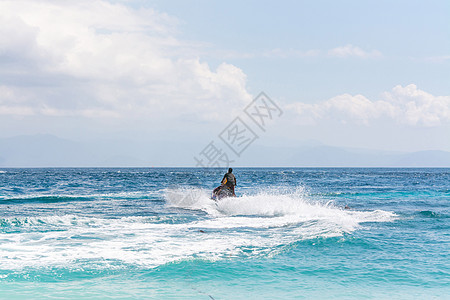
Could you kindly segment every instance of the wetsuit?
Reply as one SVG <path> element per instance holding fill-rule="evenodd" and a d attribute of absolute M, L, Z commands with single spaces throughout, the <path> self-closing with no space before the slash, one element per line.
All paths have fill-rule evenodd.
<path fill-rule="evenodd" d="M 226 173 L 223 178 L 222 180 L 222 184 L 223 183 L 232 190 L 233 194 L 234 196 L 235 194 L 235 188 L 237 181 L 236 183 L 236 179 L 234 175 L 235 174 L 230 173 Z"/>

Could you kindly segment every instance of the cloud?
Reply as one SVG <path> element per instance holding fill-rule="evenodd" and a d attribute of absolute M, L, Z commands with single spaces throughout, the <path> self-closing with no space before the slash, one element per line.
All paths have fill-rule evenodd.
<path fill-rule="evenodd" d="M 376 50 L 369 51 L 365 51 L 359 47 L 349 44 L 344 46 L 335 48 L 328 51 L 328 55 L 332 57 L 340 57 L 344 58 L 348 57 L 369 58 L 375 58 L 382 57 L 382 55 L 380 51 Z"/>
<path fill-rule="evenodd" d="M 359 47 L 350 44 L 342 47 L 337 47 L 327 51 L 325 50 L 312 49 L 306 50 L 300 50 L 292 48 L 285 49 L 279 48 L 275 48 L 268 50 L 264 50 L 256 52 L 241 52 L 230 50 L 223 51 L 223 50 L 215 52 L 215 56 L 228 59 L 258 59 L 262 58 L 277 59 L 297 59 L 320 58 L 330 57 L 339 58 L 344 58 L 353 57 L 365 59 L 378 58 L 383 56 L 381 52 L 377 50 L 365 51 Z"/>
<path fill-rule="evenodd" d="M 444 123 L 450 122 L 450 96 L 435 96 L 419 89 L 413 83 L 404 87 L 399 85 L 393 88 L 392 91 L 383 93 L 381 100 L 371 100 L 362 95 L 355 95 L 345 94 L 334 97 L 326 101 L 315 104 L 310 104 L 298 102 L 288 105 L 288 109 L 292 110 L 301 117 L 304 122 L 309 123 L 316 123 L 322 120 L 331 119 L 337 119 L 344 123 L 352 123 L 369 125 L 373 121 L 384 118 L 391 119 L 399 123 L 414 126 L 426 126 L 424 127 L 438 126 Z"/>
<path fill-rule="evenodd" d="M 274 58 L 300 58 L 315 57 L 319 55 L 321 51 L 315 50 L 311 50 L 303 51 L 295 49 L 289 48 L 291 49 L 284 49 L 276 48 L 269 51 L 264 52 L 262 55 L 263 57 Z"/>
<path fill-rule="evenodd" d="M 233 106 L 243 107 L 251 98 L 246 89 L 246 76 L 242 70 L 225 62 L 213 69 L 196 55 L 198 43 L 185 41 L 177 37 L 177 19 L 152 9 L 132 8 L 120 3 L 112 3 L 100 0 L 70 1 L 0 1 L 0 77 L 7 78 L 0 89 L 0 115 L 27 115 L 97 117 L 151 117 L 160 118 L 192 113 L 202 119 L 214 118 L 218 113 L 218 102 L 220 107 Z"/>
<path fill-rule="evenodd" d="M 291 48 L 288 49 L 274 48 L 273 49 L 260 51 L 256 52 L 245 52 L 230 50 L 222 50 L 214 52 L 214 56 L 226 59 L 265 59 L 269 58 L 281 59 L 296 58 L 294 59 L 303 58 L 318 57 L 322 53 L 318 50 L 308 50 L 304 51 Z"/>
<path fill-rule="evenodd" d="M 443 55 L 439 56 L 434 56 L 425 58 L 425 61 L 430 62 L 437 63 L 441 63 L 445 62 L 450 61 L 450 55 Z"/>

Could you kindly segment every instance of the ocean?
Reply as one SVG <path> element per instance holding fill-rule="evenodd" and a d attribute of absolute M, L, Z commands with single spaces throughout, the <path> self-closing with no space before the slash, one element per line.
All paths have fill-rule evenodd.
<path fill-rule="evenodd" d="M 237 179 L 236 198 L 228 198 L 215 202 L 209 199 L 211 192 L 219 183 L 226 170 L 193 168 L 0 168 L 0 299 L 450 299 L 450 169 L 376 168 L 235 168 L 234 173 Z"/>

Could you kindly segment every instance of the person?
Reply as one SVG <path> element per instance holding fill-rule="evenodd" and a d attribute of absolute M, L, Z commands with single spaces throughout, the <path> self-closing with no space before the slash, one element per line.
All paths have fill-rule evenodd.
<path fill-rule="evenodd" d="M 223 184 L 230 188 L 232 192 L 233 196 L 237 196 L 235 194 L 235 187 L 237 184 L 236 178 L 232 172 L 234 170 L 231 168 L 229 168 L 227 173 L 224 176 L 221 182 Z"/>

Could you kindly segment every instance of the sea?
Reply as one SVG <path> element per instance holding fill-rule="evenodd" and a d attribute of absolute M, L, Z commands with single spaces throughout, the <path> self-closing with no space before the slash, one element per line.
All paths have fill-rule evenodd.
<path fill-rule="evenodd" d="M 237 179 L 236 197 L 214 201 L 210 199 L 211 192 L 220 182 L 226 170 L 192 168 L 0 168 L 0 299 L 450 299 L 450 168 L 241 168 L 235 167 L 234 173 Z"/>

